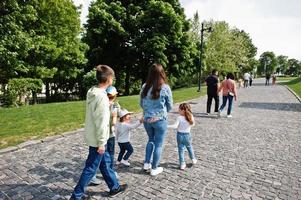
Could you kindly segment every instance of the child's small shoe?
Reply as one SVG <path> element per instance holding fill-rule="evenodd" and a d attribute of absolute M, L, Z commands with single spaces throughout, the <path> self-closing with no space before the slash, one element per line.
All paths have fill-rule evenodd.
<path fill-rule="evenodd" d="M 130 166 L 130 162 L 129 164 L 128 160 L 123 160 L 122 158 L 121 163 L 124 164 L 126 166 Z"/>
<path fill-rule="evenodd" d="M 184 170 L 186 167 L 186 163 L 181 163 L 180 168 L 182 170 Z"/>
<path fill-rule="evenodd" d="M 197 159 L 192 159 L 192 164 L 196 164 L 197 163 Z"/>
<path fill-rule="evenodd" d="M 144 163 L 143 168 L 143 170 L 147 171 L 151 169 L 151 163 Z"/>

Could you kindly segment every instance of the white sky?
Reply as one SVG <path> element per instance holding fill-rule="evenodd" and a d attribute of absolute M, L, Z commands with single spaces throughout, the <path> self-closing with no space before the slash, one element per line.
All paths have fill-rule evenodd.
<path fill-rule="evenodd" d="M 273 51 L 277 55 L 285 55 L 296 59 L 301 60 L 301 0 L 180 0 L 180 2 L 185 11 L 187 18 L 192 18 L 194 13 L 198 11 L 201 22 L 204 20 L 225 21 L 230 24 L 231 27 L 236 27 L 244 30 L 249 33 L 255 45 L 258 49 L 257 58 L 263 51 Z M 82 4 L 83 6 L 81 18 L 82 23 L 85 23 L 89 5 L 92 0 L 73 0 L 76 5 Z"/>

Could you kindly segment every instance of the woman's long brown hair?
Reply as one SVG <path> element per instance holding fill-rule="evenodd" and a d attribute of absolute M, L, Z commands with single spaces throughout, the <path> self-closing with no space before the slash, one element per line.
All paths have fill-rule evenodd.
<path fill-rule="evenodd" d="M 179 109 L 185 112 L 184 113 L 185 118 L 189 123 L 190 124 L 192 125 L 194 122 L 192 113 L 191 108 L 191 106 L 187 103 L 183 103 L 179 105 Z"/>
<path fill-rule="evenodd" d="M 143 98 L 146 97 L 148 92 L 150 88 L 152 88 L 151 95 L 152 95 L 152 99 L 158 99 L 160 95 L 160 92 L 162 84 L 167 83 L 167 80 L 165 72 L 162 65 L 156 63 L 152 65 L 149 71 L 145 86 L 141 94 L 142 99 Z"/>

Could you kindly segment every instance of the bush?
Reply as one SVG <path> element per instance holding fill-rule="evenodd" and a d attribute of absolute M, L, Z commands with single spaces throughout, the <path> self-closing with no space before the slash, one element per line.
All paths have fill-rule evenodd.
<path fill-rule="evenodd" d="M 94 69 L 84 75 L 83 78 L 83 85 L 84 93 L 85 95 L 87 91 L 93 86 L 98 84 L 98 82 L 96 78 L 96 70 Z"/>
<path fill-rule="evenodd" d="M 43 84 L 42 80 L 41 79 L 23 78 L 14 78 L 16 79 L 11 79 L 9 80 L 7 89 L 4 93 L 3 98 L 4 96 L 4 103 L 6 106 L 17 105 L 21 105 L 26 104 L 26 102 L 31 92 L 33 93 L 37 93 L 41 92 Z"/>

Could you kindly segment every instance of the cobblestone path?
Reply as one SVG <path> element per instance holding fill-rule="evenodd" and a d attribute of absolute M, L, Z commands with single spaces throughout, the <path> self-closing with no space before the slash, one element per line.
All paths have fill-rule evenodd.
<path fill-rule="evenodd" d="M 239 97 L 234 106 L 233 118 L 218 118 L 214 115 L 207 116 L 204 114 L 206 106 L 206 97 L 190 101 L 196 120 L 196 126 L 192 128 L 193 144 L 198 161 L 193 167 L 186 154 L 188 166 L 184 171 L 179 170 L 175 131 L 170 130 L 166 139 L 161 164 L 164 168 L 164 172 L 156 177 L 152 177 L 141 170 L 144 156 L 144 152 L 147 136 L 142 126 L 132 133 L 134 152 L 130 159 L 131 167 L 117 167 L 117 171 L 121 181 L 129 183 L 129 189 L 114 199 L 254 199 L 301 199 L 301 104 L 284 86 L 263 86 L 263 80 L 254 80 L 255 84 L 250 88 L 238 88 Z M 87 153 L 87 146 L 84 145 L 82 131 L 51 141 L 25 147 L 19 150 L 0 155 L 0 199 L 68 199 L 81 173 Z M 88 187 L 87 192 L 91 199 L 106 199 L 108 188 L 103 184 L 99 186 Z M 169 122 L 172 123 L 176 117 L 177 105 L 175 105 L 174 110 L 169 116 Z"/>

